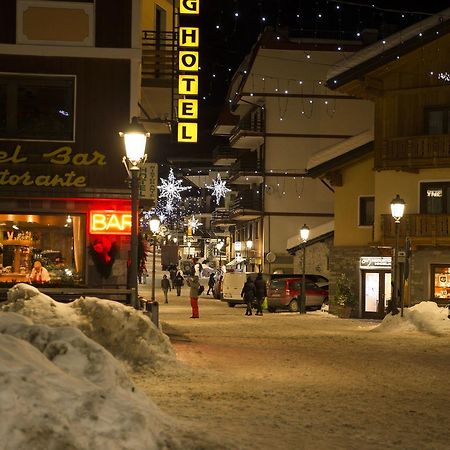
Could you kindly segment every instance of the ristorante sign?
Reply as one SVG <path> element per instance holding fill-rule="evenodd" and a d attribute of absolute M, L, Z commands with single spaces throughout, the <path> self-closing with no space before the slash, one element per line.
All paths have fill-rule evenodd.
<path fill-rule="evenodd" d="M 198 133 L 198 99 L 199 79 L 198 75 L 199 67 L 199 28 L 181 26 L 179 30 L 178 83 L 178 87 L 179 95 L 183 97 L 178 99 L 178 142 L 193 143 L 197 143 Z M 200 10 L 200 0 L 181 0 L 180 5 L 180 16 L 199 16 Z"/>
<path fill-rule="evenodd" d="M 71 147 L 64 146 L 40 155 L 39 167 L 44 164 L 47 168 L 50 164 L 53 168 L 59 167 L 63 168 L 62 173 L 47 173 L 54 170 L 46 170 L 46 173 L 35 173 L 28 170 L 14 170 L 24 165 L 31 167 L 28 156 L 23 154 L 21 146 L 17 145 L 13 151 L 0 151 L 0 186 L 28 186 L 51 187 L 62 187 L 83 188 L 87 186 L 87 177 L 79 173 L 75 170 L 71 170 L 64 173 L 64 167 L 65 166 L 79 167 L 96 166 L 106 166 L 106 156 L 98 151 L 94 151 L 90 153 L 74 152 Z M 6 164 L 10 168 L 3 168 Z"/>

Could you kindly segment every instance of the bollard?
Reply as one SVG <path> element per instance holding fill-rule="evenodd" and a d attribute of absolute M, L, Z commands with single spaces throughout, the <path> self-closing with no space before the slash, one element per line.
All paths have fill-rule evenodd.
<path fill-rule="evenodd" d="M 146 311 L 150 316 L 151 320 L 158 329 L 159 327 L 159 303 L 156 301 L 152 302 L 147 300 L 146 305 Z"/>
<path fill-rule="evenodd" d="M 450 302 L 448 305 L 448 311 L 449 309 L 448 314 L 448 319 L 450 319 Z"/>

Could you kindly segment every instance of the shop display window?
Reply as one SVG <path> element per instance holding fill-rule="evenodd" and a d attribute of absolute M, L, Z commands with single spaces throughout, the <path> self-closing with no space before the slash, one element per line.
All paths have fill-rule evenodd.
<path fill-rule="evenodd" d="M 448 265 L 432 265 L 431 271 L 432 273 L 432 292 L 434 299 L 443 302 L 450 302 L 450 264 Z"/>
<path fill-rule="evenodd" d="M 39 260 L 48 273 L 50 280 L 45 282 L 49 286 L 73 286 L 84 284 L 85 262 L 85 217 L 81 215 L 64 215 L 32 214 L 28 215 L 18 214 L 0 214 L 0 285 L 21 282 L 41 283 L 41 280 L 32 280 L 31 276 L 34 262 Z"/>

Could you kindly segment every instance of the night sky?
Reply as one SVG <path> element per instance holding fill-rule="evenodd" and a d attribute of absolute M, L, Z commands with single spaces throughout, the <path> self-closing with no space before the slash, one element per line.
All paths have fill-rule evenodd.
<path fill-rule="evenodd" d="M 178 155 L 209 156 L 213 148 L 224 141 L 210 136 L 211 131 L 223 106 L 230 80 L 239 65 L 250 50 L 265 27 L 271 27 L 275 29 L 287 28 L 297 36 L 336 39 L 358 39 L 358 33 L 366 28 L 375 28 L 380 30 L 380 38 L 384 37 L 449 7 L 449 0 L 407 1 L 403 0 L 351 1 L 325 0 L 201 0 L 200 28 L 201 32 L 201 46 L 199 145 L 177 144 L 166 137 L 156 138 L 154 149 L 156 159 L 162 162 L 169 157 Z"/>

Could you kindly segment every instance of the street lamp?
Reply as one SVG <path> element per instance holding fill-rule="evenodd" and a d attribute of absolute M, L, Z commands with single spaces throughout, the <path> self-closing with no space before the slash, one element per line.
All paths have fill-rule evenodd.
<path fill-rule="evenodd" d="M 149 223 L 150 229 L 153 235 L 153 245 L 152 278 L 152 288 L 151 301 L 154 302 L 155 300 L 155 277 L 156 255 L 156 246 L 157 236 L 160 230 L 160 219 L 154 214 L 151 218 Z"/>
<path fill-rule="evenodd" d="M 398 193 L 395 198 L 391 202 L 391 213 L 393 218 L 395 222 L 395 241 L 394 258 L 394 262 L 392 268 L 393 273 L 392 275 L 394 282 L 392 297 L 391 302 L 391 309 L 392 315 L 398 314 L 398 305 L 399 283 L 400 285 L 399 274 L 400 276 L 398 265 L 399 233 L 400 221 L 403 216 L 405 208 L 405 204 L 404 200 L 400 198 Z M 403 309 L 402 312 L 403 315 Z"/>
<path fill-rule="evenodd" d="M 223 241 L 219 241 L 216 245 L 216 249 L 218 250 L 219 254 L 219 269 L 221 266 L 221 251 L 224 245 L 224 243 Z"/>
<path fill-rule="evenodd" d="M 305 280 L 306 274 L 306 243 L 309 237 L 310 229 L 305 223 L 300 230 L 300 237 L 302 241 L 303 245 L 302 281 L 301 301 L 300 304 L 300 314 L 306 314 L 306 278 Z"/>
<path fill-rule="evenodd" d="M 246 270 L 251 270 L 249 269 L 250 263 L 250 252 L 253 246 L 253 241 L 251 240 L 247 240 L 246 243 L 246 249 L 247 265 L 248 269 Z"/>
<path fill-rule="evenodd" d="M 138 121 L 137 117 L 133 117 L 131 122 L 126 131 L 118 133 L 124 140 L 126 156 L 123 163 L 129 162 L 126 166 L 131 180 L 131 210 L 132 220 L 130 250 L 130 263 L 128 287 L 131 291 L 131 303 L 134 308 L 139 309 L 138 290 L 138 222 L 139 196 L 139 187 L 138 182 L 140 170 L 140 164 L 146 160 L 145 150 L 147 139 L 150 135 Z"/>

